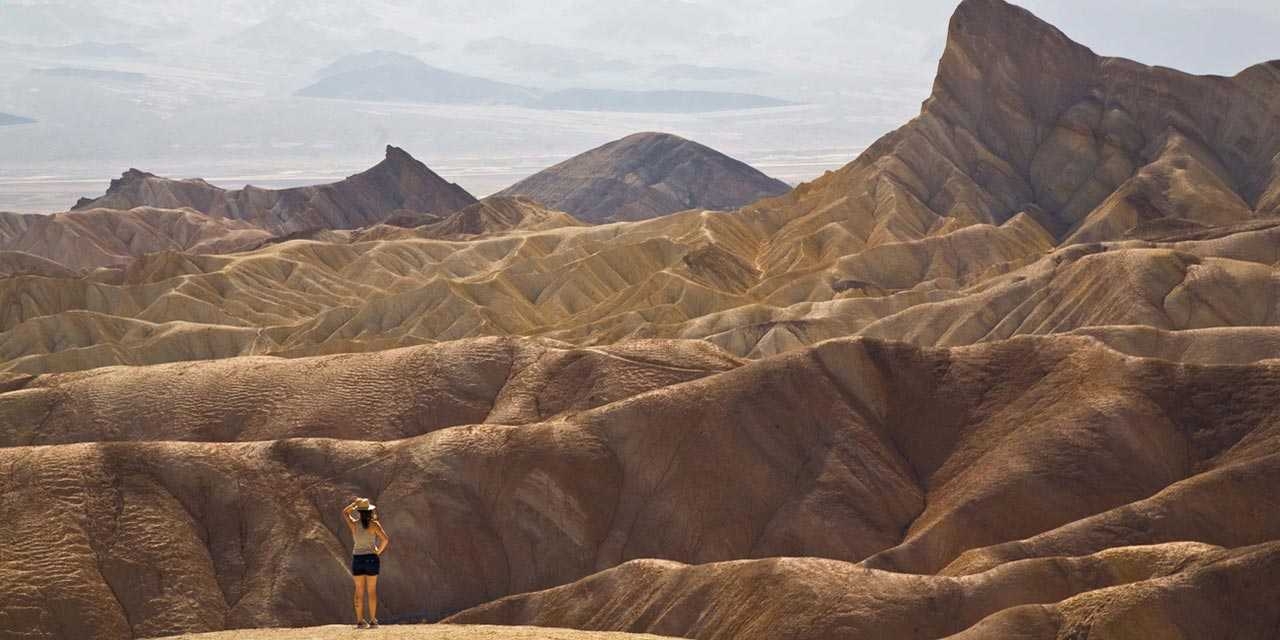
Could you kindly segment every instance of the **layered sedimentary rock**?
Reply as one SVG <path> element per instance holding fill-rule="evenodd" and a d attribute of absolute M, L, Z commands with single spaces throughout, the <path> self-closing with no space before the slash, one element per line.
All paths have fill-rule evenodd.
<path fill-rule="evenodd" d="M 0 214 L 0 251 L 20 252 L 44 258 L 74 270 L 125 265 L 133 259 L 157 252 L 170 251 L 194 253 L 225 253 L 257 247 L 272 235 L 267 231 L 245 222 L 208 216 L 189 209 L 160 209 L 149 207 L 138 207 L 127 210 L 89 209 L 48 215 L 36 214 Z"/>
<path fill-rule="evenodd" d="M 729 214 L 689 211 L 652 220 L 590 228 L 523 200 L 496 198 L 448 216 L 399 213 L 387 223 L 352 231 L 306 230 L 223 259 L 161 253 L 140 258 L 127 270 L 83 280 L 8 278 L 0 286 L 6 305 L 0 328 L 11 342 L 48 330 L 18 327 L 69 311 L 93 325 L 145 322 L 171 334 L 195 323 L 226 337 L 218 355 L 300 355 L 381 348 L 487 335 L 536 335 L 588 346 L 637 337 L 701 338 L 743 357 L 763 357 L 854 334 L 946 346 L 1100 327 L 1138 327 L 1094 334 L 1137 355 L 1172 353 L 1155 341 L 1120 337 L 1147 326 L 1159 332 L 1203 330 L 1183 352 L 1201 363 L 1274 357 L 1276 235 L 1275 208 L 1279 76 L 1272 65 L 1258 65 L 1232 78 L 1200 77 L 1095 55 L 1021 9 L 993 0 L 963 2 L 954 17 L 933 93 L 919 117 L 878 142 L 850 165 L 779 198 L 764 200 Z M 41 354 L 70 351 L 67 344 L 32 349 L 33 360 L 6 366 L 32 372 L 182 359 L 182 348 L 169 357 L 127 360 L 110 354 L 128 349 L 115 332 L 100 337 L 111 348 L 84 359 L 69 353 L 45 364 Z M 642 134 L 628 147 L 665 147 L 672 139 Z"/>
<path fill-rule="evenodd" d="M 781 210 L 800 219 L 788 225 L 791 234 L 851 234 L 864 243 L 875 244 L 936 235 L 962 224 L 1000 223 L 1023 211 L 1059 238 L 1079 242 L 1118 238 L 1128 230 L 1158 221 L 1183 220 L 1212 226 L 1280 212 L 1280 62 L 1261 63 L 1232 77 L 1197 76 L 1117 58 L 1100 57 L 1026 11 L 999 0 L 965 0 L 955 11 L 933 89 L 919 117 L 878 141 L 851 165 L 795 190 Z"/>
<path fill-rule="evenodd" d="M 402 149 L 388 145 L 384 160 L 368 170 L 331 184 L 275 190 L 247 186 L 238 190 L 225 190 L 198 179 L 177 180 L 161 177 L 135 169 L 128 170 L 118 179 L 112 181 L 105 195 L 95 199 L 81 199 L 73 209 L 129 209 L 141 206 L 168 208 L 190 208 L 214 217 L 243 220 L 277 234 L 316 229 L 349 229 L 374 224 L 403 210 L 445 215 L 475 202 L 475 198 L 460 187 L 443 179 Z"/>
<path fill-rule="evenodd" d="M 676 344 L 596 358 L 582 373 L 602 389 L 631 384 L 629 393 L 597 399 L 574 383 L 575 397 L 556 389 L 575 353 L 522 356 L 525 367 L 507 365 L 512 343 L 463 343 L 439 361 L 409 350 L 343 360 L 245 361 L 231 373 L 188 365 L 11 380 L 0 407 L 58 441 L 118 441 L 0 448 L 4 507 L 15 523 L 0 534 L 0 567 L 16 586 L 2 595 L 6 627 L 34 629 L 39 637 L 125 637 L 248 626 L 306 625 L 342 621 L 349 595 L 346 533 L 336 508 L 353 493 L 375 497 L 397 549 L 384 558 L 382 606 L 388 619 L 430 619 L 508 595 L 556 587 L 634 559 L 653 558 L 697 564 L 786 555 L 840 561 L 770 561 L 734 568 L 662 569 L 660 579 L 594 578 L 580 607 L 538 594 L 479 608 L 457 620 L 658 631 L 693 637 L 769 637 L 769 628 L 789 629 L 778 608 L 814 606 L 795 621 L 798 637 L 840 637 L 856 630 L 884 637 L 934 637 L 1049 602 L 1068 612 L 1079 597 L 1109 598 L 1107 588 L 1135 585 L 1124 598 L 1189 599 L 1223 584 L 1257 584 L 1274 567 L 1280 519 L 1261 499 L 1280 478 L 1274 398 L 1280 379 L 1272 365 L 1200 366 L 1126 357 L 1084 337 L 1055 336 L 952 349 L 921 349 L 873 341 L 845 340 L 740 366 L 712 353 L 665 360 Z M 782 588 L 807 590 L 815 572 L 831 585 L 820 600 L 770 597 L 774 609 L 751 604 Z M 315 379 L 326 388 L 327 402 L 293 400 L 291 386 Z M 1193 609 L 1205 625 L 1231 625 L 1230 611 L 1202 603 Z M 838 626 L 819 626 L 826 603 L 848 607 Z M 19 535 L 33 519 L 59 532 L 57 539 Z M 663 626 L 649 614 L 683 592 Z M 876 610 L 857 603 L 877 594 L 900 605 Z M 370 393 L 376 381 L 424 391 Z M 156 432 L 169 430 L 195 442 L 155 442 Z M 31 566 L 60 579 L 36 589 Z M 931 611 L 938 601 L 955 602 L 952 616 Z M 921 624 L 918 631 L 899 636 L 906 620 Z M 693 588 L 704 579 L 729 591 Z M 1264 588 L 1241 597 L 1274 596 Z"/>
<path fill-rule="evenodd" d="M 502 191 L 500 195 L 527 196 L 554 209 L 563 210 L 584 221 L 599 222 L 647 219 L 687 209 L 731 209 L 789 191 L 789 185 L 772 178 L 745 164 L 698 143 L 671 134 L 639 133 L 602 145 L 535 174 Z"/>
<path fill-rule="evenodd" d="M 955 14 L 934 91 L 918 118 L 880 141 L 847 167 L 784 195 L 729 212 L 687 211 L 651 220 L 591 226 L 522 198 L 494 197 L 447 214 L 425 207 L 340 218 L 360 227 L 279 225 L 250 247 L 234 245 L 238 213 L 153 212 L 173 227 L 132 226 L 143 209 L 56 217 L 85 262 L 57 265 L 26 244 L 0 255 L 0 406 L 0 578 L 0 628 L 35 638 L 127 638 L 243 627 L 302 626 L 349 621 L 348 539 L 338 509 L 355 495 L 373 496 L 393 539 L 381 580 L 383 620 L 552 625 L 700 638 L 1271 638 L 1280 624 L 1280 516 L 1271 496 L 1280 482 L 1280 319 L 1276 64 L 1259 65 L 1230 78 L 1193 76 L 1095 55 L 1029 14 L 997 0 L 965 0 Z M 6 217 L 0 236 L 33 238 L 27 218 Z M 190 238 L 153 251 L 149 228 Z"/>
<path fill-rule="evenodd" d="M 1280 569 L 1280 543 L 1275 542 L 1229 550 L 1199 542 L 1113 548 L 1085 556 L 1042 558 L 1004 565 L 982 573 L 955 577 L 911 575 L 867 569 L 851 563 L 811 558 L 778 558 L 690 566 L 669 561 L 637 560 L 563 587 L 501 600 L 452 617 L 450 621 L 516 624 L 570 625 L 583 629 L 640 629 L 697 639 L 805 638 L 1000 639 L 1013 637 L 1050 640 L 1080 634 L 1101 639 L 1175 637 L 1190 631 L 1201 637 L 1268 638 L 1280 624 L 1280 611 L 1273 604 L 1280 587 L 1266 577 Z M 1238 617 L 1231 612 L 1244 608 L 1251 614 Z"/>
<path fill-rule="evenodd" d="M 840 336 L 865 335 L 929 345 L 954 345 L 1102 327 L 1134 327 L 1092 333 L 1134 355 L 1172 355 L 1160 332 L 1211 331 L 1172 337 L 1193 362 L 1236 362 L 1277 357 L 1276 239 L 1280 227 L 1273 223 L 1221 229 L 1217 237 L 1165 242 L 1129 241 L 1052 248 L 1051 238 L 1023 215 L 997 227 L 977 224 L 938 238 L 887 244 L 833 261 L 831 268 L 767 278 L 759 268 L 771 245 L 760 229 L 740 217 L 694 212 L 632 225 L 501 232 L 473 239 L 431 240 L 432 225 L 417 228 L 377 227 L 338 241 L 294 240 L 232 255 L 150 254 L 121 269 L 80 277 L 15 277 L 0 279 L 0 342 L 12 356 L 0 368 L 34 373 L 234 355 L 303 355 L 368 350 L 491 335 L 537 335 L 587 347 L 640 337 L 705 339 L 741 357 L 765 357 Z M 140 348 L 156 334 L 174 339 L 163 349 Z M 40 338 L 57 332 L 82 336 L 73 341 Z M 205 341 L 216 334 L 219 346 L 211 352 Z"/>

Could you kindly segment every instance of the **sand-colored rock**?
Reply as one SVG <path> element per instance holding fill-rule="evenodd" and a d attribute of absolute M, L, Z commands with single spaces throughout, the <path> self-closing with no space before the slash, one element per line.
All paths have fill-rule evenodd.
<path fill-rule="evenodd" d="M 1024 11 L 996 0 L 964 0 L 954 16 L 933 93 L 918 116 L 842 169 L 784 195 L 729 212 L 693 210 L 636 222 L 590 226 L 526 200 L 499 197 L 445 211 L 430 205 L 437 177 L 392 150 L 381 167 L 331 186 L 277 192 L 216 190 L 202 183 L 126 175 L 103 200 L 156 196 L 161 207 L 213 203 L 209 210 L 97 209 L 42 220 L 0 215 L 0 272 L 0 638 L 125 638 L 250 627 L 306 626 L 349 621 L 348 539 L 337 509 L 354 495 L 373 496 L 393 537 L 381 583 L 383 619 L 543 624 L 709 638 L 1229 638 L 1272 638 L 1279 623 L 1280 443 L 1280 70 L 1270 62 L 1228 78 L 1195 76 L 1096 55 Z"/>
<path fill-rule="evenodd" d="M 385 560 L 382 601 L 387 618 L 431 619 L 507 595 L 557 587 L 634 559 L 657 558 L 696 564 L 781 556 L 828 558 L 874 570 L 908 598 L 899 618 L 868 613 L 858 623 L 892 638 L 893 620 L 921 619 L 919 591 L 902 583 L 976 584 L 1025 560 L 1054 576 L 1064 557 L 1114 553 L 1120 547 L 1192 542 L 1232 549 L 1280 540 L 1280 518 L 1263 498 L 1280 479 L 1275 398 L 1280 372 L 1273 364 L 1200 366 L 1124 356 L 1089 338 L 1053 335 L 946 350 L 860 340 L 837 341 L 653 388 L 661 364 L 590 365 L 582 374 L 606 387 L 632 380 L 634 395 L 543 407 L 544 399 L 559 400 L 572 352 L 544 355 L 500 388 L 510 368 L 492 354 L 516 345 L 495 341 L 459 346 L 436 364 L 420 349 L 386 353 L 401 381 L 377 375 L 368 358 L 222 361 L 232 378 L 192 365 L 163 365 L 125 375 L 114 369 L 10 381 L 0 399 L 8 422 L 64 442 L 89 437 L 124 441 L 0 448 L 0 510 L 14 515 L 14 526 L 0 533 L 0 569 L 21 587 L 0 597 L 9 624 L 38 630 L 36 637 L 124 637 L 247 626 L 293 626 L 342 621 L 348 594 L 345 533 L 334 507 L 354 493 L 376 497 L 397 545 Z M 1047 597 L 1041 577 L 1012 579 L 964 617 L 937 618 L 949 634 L 1004 609 L 1134 581 L 1091 569 Z M 405 417 L 464 424 L 470 415 L 500 423 L 405 432 Z M 457 371 L 484 372 L 465 358 L 493 361 L 494 381 L 459 380 Z M 323 384 L 326 398 L 291 399 L 288 384 Z M 56 540 L 21 536 L 32 517 L 60 532 Z M 729 597 L 725 616 L 752 616 L 752 600 Z M 61 578 L 40 590 L 27 576 L 36 565 Z M 671 350 L 663 346 L 625 359 L 650 362 Z M 166 399 L 209 398 L 210 406 L 177 401 L 165 412 Z M 156 442 L 168 431 L 195 442 Z M 238 413 L 226 409 L 245 397 L 255 398 Z M 331 437 L 234 441 L 311 434 Z M 382 397 L 369 386 L 389 385 Z"/>
<path fill-rule="evenodd" d="M 551 210 L 526 197 L 491 196 L 444 217 L 426 215 L 412 216 L 397 216 L 376 225 L 351 231 L 338 238 L 307 238 L 333 241 L 362 242 L 413 239 L 472 239 L 511 232 L 547 230 L 585 225 L 567 213 Z"/>
<path fill-rule="evenodd" d="M 741 357 L 765 358 L 833 338 L 859 335 L 931 345 L 962 345 L 1017 336 L 1133 325 L 1177 334 L 1177 349 L 1127 346 L 1128 351 L 1212 363 L 1271 358 L 1274 350 L 1241 350 L 1278 325 L 1275 265 L 1280 262 L 1280 176 L 1273 161 L 1280 151 L 1280 72 L 1267 63 L 1228 78 L 1192 75 L 1096 55 L 1030 14 L 999 0 L 966 0 L 953 17 L 935 86 L 919 117 L 879 141 L 848 166 L 784 195 L 728 213 L 689 211 L 651 220 L 582 228 L 565 215 L 519 200 L 492 198 L 450 215 L 405 201 L 409 187 L 384 185 L 387 172 L 417 176 L 409 186 L 430 183 L 425 168 L 393 149 L 380 167 L 333 186 L 310 188 L 324 223 L 284 224 L 284 209 L 253 213 L 228 199 L 213 215 L 250 218 L 278 232 L 268 243 L 224 257 L 198 256 L 180 246 L 86 278 L 0 278 L 0 339 L 23 356 L 0 367 L 29 373 L 249 354 L 297 356 L 371 350 L 484 336 L 539 336 L 585 347 L 638 338 L 703 339 Z M 32 338 L 53 333 L 64 315 L 79 339 L 68 344 Z M 148 330 L 105 331 L 129 320 Z M 439 215 L 387 211 L 391 207 L 429 210 Z M 629 145 L 663 145 L 643 134 Z M 148 337 L 158 332 L 170 337 L 161 348 Z M 1099 333 L 1119 345 L 1117 331 Z"/>
<path fill-rule="evenodd" d="M 79 273 L 66 267 L 59 263 L 30 253 L 19 251 L 0 251 L 0 277 L 31 275 L 59 278 L 75 278 Z"/>
<path fill-rule="evenodd" d="M 826 269 L 800 269 L 770 278 L 760 267 L 772 245 L 764 230 L 743 217 L 693 212 L 641 223 L 490 232 L 468 240 L 430 238 L 432 226 L 383 228 L 390 239 L 294 240 L 231 255 L 149 254 L 120 269 L 78 277 L 0 277 L 0 344 L 13 358 L 0 367 L 33 373 L 239 355 L 309 355 L 380 349 L 484 336 L 541 336 L 585 347 L 641 337 L 705 339 L 740 357 L 766 357 L 832 338 L 861 335 L 933 345 L 961 345 L 1027 334 L 1061 333 L 1093 327 L 1136 325 L 1181 333 L 1182 351 L 1205 363 L 1274 357 L 1275 351 L 1231 351 L 1231 328 L 1249 328 L 1243 335 L 1264 335 L 1280 325 L 1275 274 L 1280 227 L 1272 223 L 1219 228 L 1217 235 L 1156 242 L 1134 240 L 1054 248 L 1051 240 L 1031 218 L 1021 215 L 1000 226 L 973 225 L 943 236 L 884 244 L 834 261 Z M 123 323 L 150 328 L 132 332 L 102 330 Z M 57 332 L 84 337 L 71 341 L 39 338 Z M 158 333 L 167 336 L 163 349 L 150 338 Z"/>
<path fill-rule="evenodd" d="M 113 367 L 85 372 L 28 377 L 17 392 L 0 394 L 0 447 L 122 440 L 238 441 L 309 437 L 383 441 L 410 437 L 452 426 L 485 423 L 516 425 L 546 421 L 675 384 L 733 369 L 740 363 L 703 341 L 643 341 L 602 348 L 572 349 L 549 342 L 494 338 L 384 351 L 293 359 L 265 357 L 235 358 L 146 367 Z M 329 390 L 321 399 L 314 396 L 316 387 Z"/>
<path fill-rule="evenodd" d="M 271 236 L 267 231 L 244 222 L 210 217 L 189 209 L 160 209 L 149 207 L 140 207 L 127 210 L 91 209 L 55 214 L 0 214 L 0 251 L 25 253 L 41 257 L 73 270 L 125 265 L 131 260 L 154 252 L 173 251 L 195 253 L 226 253 L 255 247 Z M 59 277 L 70 276 L 45 268 L 34 273 Z M 0 275 L 22 275 L 27 272 L 20 271 L 0 271 Z"/>
<path fill-rule="evenodd" d="M 402 149 L 388 145 L 385 159 L 368 170 L 331 184 L 275 190 L 247 186 L 238 190 L 225 190 L 198 179 L 169 179 L 135 169 L 128 170 L 118 179 L 112 181 L 105 195 L 94 199 L 82 198 L 73 209 L 131 209 L 136 207 L 189 208 L 213 217 L 241 220 L 277 234 L 318 229 L 349 229 L 375 224 L 403 210 L 445 215 L 475 202 L 475 198 L 457 185 L 446 181 Z"/>
<path fill-rule="evenodd" d="M 818 232 L 837 237 L 847 234 L 870 245 L 937 235 L 960 225 L 1001 222 L 1025 211 L 1055 235 L 1072 243 L 1116 239 L 1132 227 L 1157 219 L 1184 219 L 1213 226 L 1279 212 L 1280 175 L 1273 161 L 1280 149 L 1280 66 L 1275 62 L 1260 64 L 1233 77 L 1197 76 L 1117 58 L 1100 57 L 1026 11 L 999 0 L 965 0 L 955 11 L 931 96 L 917 118 L 876 142 L 852 164 L 802 186 L 769 207 L 788 220 L 785 231 L 797 239 Z"/>
<path fill-rule="evenodd" d="M 915 640 L 945 638 L 1060 638 L 1062 633 L 1085 633 L 1089 638 L 1169 637 L 1173 629 L 1198 629 L 1201 637 L 1266 637 L 1280 622 L 1280 608 L 1272 606 L 1280 585 L 1263 577 L 1280 567 L 1280 542 L 1234 550 L 1194 543 L 1173 543 L 1146 547 L 1122 547 L 1087 556 L 1046 558 L 1006 564 L 984 573 L 956 578 L 900 574 L 866 569 L 848 563 L 810 558 L 778 558 L 692 566 L 668 561 L 637 560 L 560 588 L 505 598 L 456 615 L 449 621 L 515 624 L 562 624 L 588 630 L 643 630 L 702 640 L 770 638 L 823 639 L 889 638 Z M 1247 596 L 1253 615 L 1237 621 L 1212 582 L 1256 583 Z"/>

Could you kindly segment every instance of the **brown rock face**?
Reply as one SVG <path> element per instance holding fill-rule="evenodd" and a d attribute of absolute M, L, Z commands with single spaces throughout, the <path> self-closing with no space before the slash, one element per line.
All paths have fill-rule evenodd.
<path fill-rule="evenodd" d="M 766 197 L 780 195 L 790 190 L 789 186 L 717 151 L 671 134 L 639 133 L 620 139 L 579 155 L 531 176 L 502 191 L 499 195 L 526 196 L 551 208 L 565 211 L 586 222 L 604 222 L 647 219 L 689 209 L 732 209 Z"/>
<path fill-rule="evenodd" d="M 131 169 L 112 182 L 105 195 L 96 199 L 82 199 L 73 209 L 130 209 L 141 206 L 172 208 L 187 207 L 214 217 L 242 220 L 278 234 L 317 229 L 350 229 L 378 223 L 400 209 L 445 215 L 475 202 L 475 198 L 455 184 L 449 183 L 400 148 L 387 146 L 385 159 L 370 169 L 332 184 L 273 190 L 248 186 L 240 190 L 225 190 L 198 179 L 174 180 Z"/>
<path fill-rule="evenodd" d="M 1086 556 L 1036 559 L 1002 566 L 980 574 L 956 577 L 922 576 L 871 570 L 848 563 L 810 558 L 780 558 L 690 566 L 668 561 L 636 560 L 564 587 L 503 599 L 454 616 L 450 622 L 565 625 L 594 630 L 630 628 L 700 639 L 771 638 L 824 638 L 977 639 L 1017 638 L 1050 640 L 1085 633 L 1091 638 L 1173 637 L 1192 629 L 1201 637 L 1269 638 L 1280 624 L 1280 611 L 1273 603 L 1280 590 L 1267 576 L 1280 569 L 1280 544 L 1272 543 L 1229 550 L 1194 542 L 1117 548 Z M 1223 596 L 1224 587 L 1244 590 L 1237 602 Z M 1237 620 L 1230 611 L 1245 606 L 1252 614 Z"/>
<path fill-rule="evenodd" d="M 353 494 L 374 496 L 396 544 L 385 559 L 382 602 L 386 619 L 433 617 L 509 595 L 562 585 L 634 559 L 655 558 L 697 564 L 779 556 L 828 558 L 695 568 L 640 580 L 629 565 L 554 597 L 536 594 L 466 612 L 457 620 L 657 631 L 692 637 L 775 637 L 774 630 L 796 629 L 796 637 L 938 637 L 1033 603 L 1055 603 L 1066 612 L 1079 597 L 1132 583 L 1127 599 L 1191 598 L 1216 584 L 1257 584 L 1275 566 L 1280 517 L 1257 502 L 1280 478 L 1274 401 L 1280 380 L 1271 365 L 1193 366 L 1124 357 L 1086 338 L 1058 336 L 949 350 L 848 339 L 738 367 L 715 354 L 655 343 L 646 350 L 550 353 L 516 342 L 463 343 L 437 358 L 423 350 L 272 363 L 256 360 L 18 379 L 0 397 L 5 424 L 46 423 L 32 434 L 50 441 L 119 440 L 0 449 L 1 505 L 14 523 L 0 535 L 0 571 L 20 587 L 0 593 L 7 628 L 31 629 L 40 637 L 130 637 L 246 626 L 304 625 L 343 621 L 349 596 L 348 543 L 336 506 Z M 1203 627 L 1231 628 L 1230 612 L 1208 601 L 1196 608 Z M 627 392 L 602 398 L 574 381 L 575 357 L 588 359 L 579 379 Z M 292 397 L 309 380 L 324 386 L 326 402 Z M 58 538 L 18 535 L 37 522 L 60 533 Z M 37 589 L 33 566 L 60 579 Z M 653 617 L 673 597 L 681 603 L 667 618 Z M 775 598 L 821 585 L 820 596 Z M 204 442 L 157 442 L 160 432 Z M 490 424 L 437 428 L 484 419 Z"/>
<path fill-rule="evenodd" d="M 857 231 L 871 244 L 933 236 L 957 225 L 1001 222 L 1025 210 L 1056 236 L 1076 243 L 1118 238 L 1134 226 L 1162 219 L 1178 219 L 1213 225 L 1240 221 L 1256 215 L 1280 215 L 1280 83 L 1280 62 L 1257 65 L 1231 78 L 1192 75 L 1117 58 L 1101 58 L 1026 11 L 999 0 L 965 0 L 955 12 L 933 90 L 919 117 L 876 143 L 853 164 L 796 190 L 786 211 L 815 219 L 802 227 L 812 229 L 817 222 L 847 219 L 863 226 Z"/>

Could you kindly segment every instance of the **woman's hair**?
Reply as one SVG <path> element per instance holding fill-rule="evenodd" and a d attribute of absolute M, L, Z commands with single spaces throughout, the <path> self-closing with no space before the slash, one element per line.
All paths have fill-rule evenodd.
<path fill-rule="evenodd" d="M 362 528 L 366 529 L 369 527 L 370 523 L 373 518 L 373 512 L 370 510 L 362 510 L 358 511 Z"/>

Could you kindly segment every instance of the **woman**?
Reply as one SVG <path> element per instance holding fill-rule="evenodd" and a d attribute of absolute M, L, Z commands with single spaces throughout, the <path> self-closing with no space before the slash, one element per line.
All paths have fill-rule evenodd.
<path fill-rule="evenodd" d="M 377 604 L 376 585 L 380 567 L 380 555 L 389 545 L 389 538 L 377 518 L 375 506 L 366 498 L 357 498 L 343 509 L 344 518 L 351 532 L 353 540 L 353 556 L 351 568 L 355 585 L 354 606 L 358 628 L 377 627 L 378 623 L 376 616 Z M 367 622 L 363 615 L 363 602 L 366 591 L 368 595 L 369 618 Z"/>

